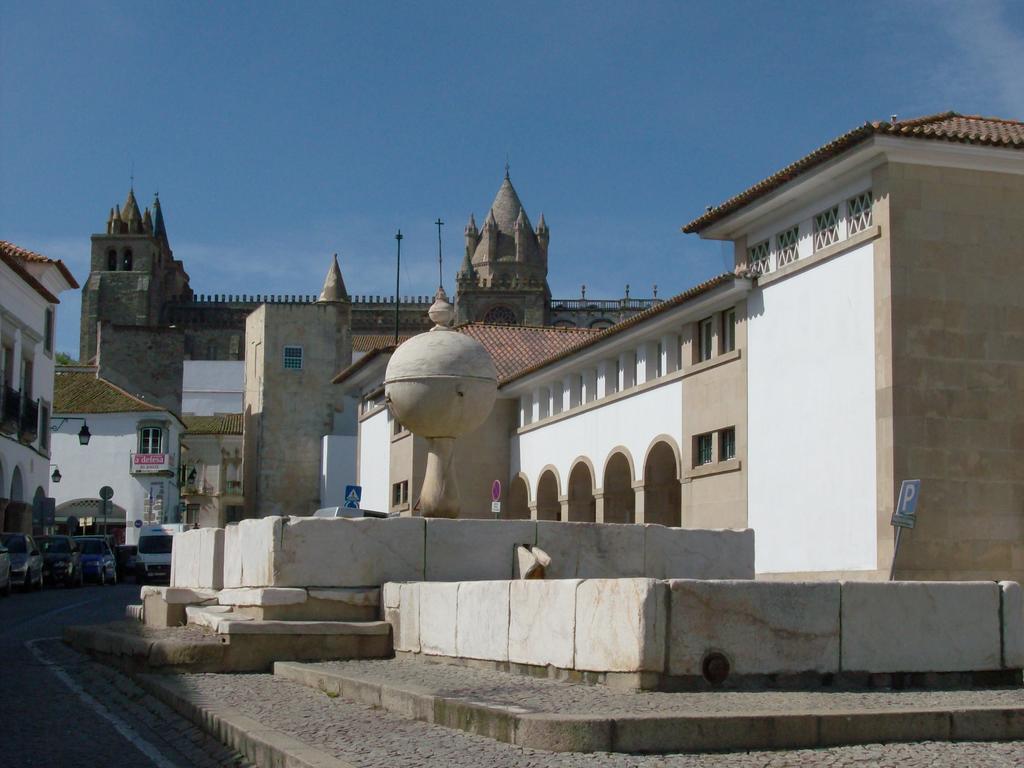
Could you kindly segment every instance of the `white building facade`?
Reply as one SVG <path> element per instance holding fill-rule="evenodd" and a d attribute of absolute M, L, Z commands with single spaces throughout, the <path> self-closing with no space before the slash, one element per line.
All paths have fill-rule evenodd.
<path fill-rule="evenodd" d="M 7 531 L 39 531 L 45 523 L 44 510 L 48 507 L 51 452 L 50 417 L 52 413 L 56 323 L 60 292 L 79 287 L 63 263 L 0 240 L 0 397 L 0 529 Z"/>
<path fill-rule="evenodd" d="M 89 446 L 81 446 L 74 430 L 54 433 L 52 459 L 61 474 L 61 483 L 52 485 L 58 527 L 67 526 L 69 517 L 76 518 L 80 526 L 90 532 L 109 532 L 128 545 L 137 543 L 139 530 L 143 525 L 183 522 L 180 507 L 180 476 L 181 439 L 185 428 L 178 416 L 162 408 L 141 400 L 96 376 L 95 368 L 59 368 L 55 381 L 55 419 L 67 417 L 85 420 L 91 435 Z M 100 489 L 105 486 L 114 490 L 110 508 L 105 511 L 100 502 Z"/>

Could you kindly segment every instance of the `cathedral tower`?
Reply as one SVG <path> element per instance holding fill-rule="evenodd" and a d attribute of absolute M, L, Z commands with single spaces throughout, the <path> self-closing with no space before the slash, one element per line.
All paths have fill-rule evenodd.
<path fill-rule="evenodd" d="M 484 221 L 482 229 L 478 229 L 472 213 L 465 229 L 465 254 L 457 279 L 456 306 L 456 321 L 460 323 L 480 321 L 489 323 L 538 326 L 546 324 L 550 292 L 547 282 L 547 265 L 549 230 L 542 214 L 535 230 L 506 171 L 506 175 Z"/>
<path fill-rule="evenodd" d="M 191 297 L 187 274 L 180 263 L 174 260 L 168 239 L 159 198 L 155 198 L 152 211 L 148 208 L 141 213 L 132 188 L 122 206 L 116 206 L 110 210 L 104 233 L 92 235 L 90 274 L 82 290 L 79 358 L 84 362 L 95 357 L 97 350 L 97 325 L 102 322 L 119 325 L 153 327 L 161 325 L 164 305 L 175 297 Z"/>

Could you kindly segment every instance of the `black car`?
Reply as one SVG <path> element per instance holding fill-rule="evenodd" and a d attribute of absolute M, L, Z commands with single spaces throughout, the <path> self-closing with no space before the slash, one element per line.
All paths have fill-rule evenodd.
<path fill-rule="evenodd" d="M 115 553 L 118 579 L 123 580 L 126 576 L 135 574 L 135 568 L 137 549 L 137 545 L 118 545 L 115 549 Z"/>
<path fill-rule="evenodd" d="M 79 546 L 70 536 L 40 536 L 36 540 L 43 555 L 43 576 L 45 581 L 50 584 L 62 583 L 67 587 L 77 587 L 82 585 L 83 579 Z"/>

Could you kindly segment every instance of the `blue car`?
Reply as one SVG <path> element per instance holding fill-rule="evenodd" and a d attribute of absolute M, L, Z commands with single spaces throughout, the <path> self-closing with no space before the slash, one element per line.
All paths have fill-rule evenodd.
<path fill-rule="evenodd" d="M 116 559 L 107 542 L 101 538 L 75 537 L 81 551 L 81 569 L 83 577 L 88 580 L 94 580 L 101 585 L 117 583 L 117 576 Z"/>

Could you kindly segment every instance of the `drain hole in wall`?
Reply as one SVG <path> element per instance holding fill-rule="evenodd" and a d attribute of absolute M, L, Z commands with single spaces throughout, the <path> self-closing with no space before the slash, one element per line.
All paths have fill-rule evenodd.
<path fill-rule="evenodd" d="M 702 673 L 705 680 L 712 685 L 719 685 L 726 680 L 730 672 L 730 663 L 725 655 L 716 651 L 705 654 L 702 663 Z"/>

